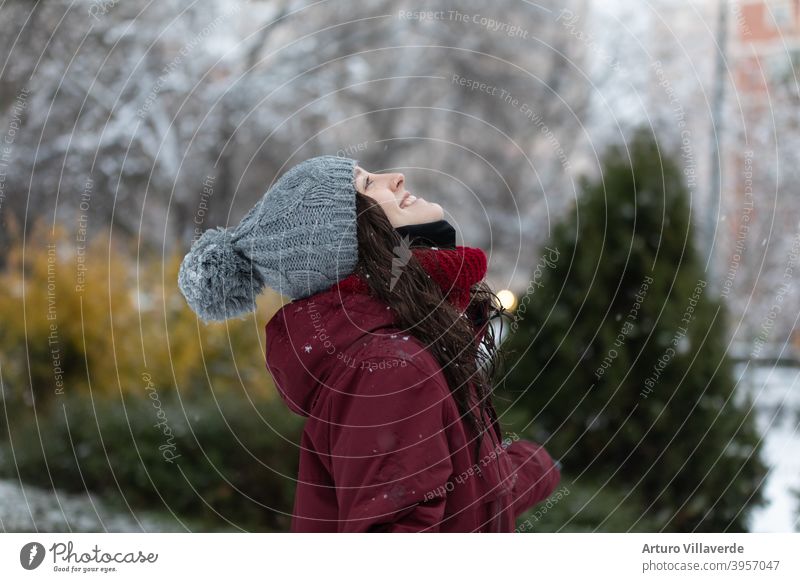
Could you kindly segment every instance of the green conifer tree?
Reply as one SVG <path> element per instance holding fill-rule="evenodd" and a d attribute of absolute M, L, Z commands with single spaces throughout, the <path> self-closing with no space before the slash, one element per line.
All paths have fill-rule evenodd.
<path fill-rule="evenodd" d="M 647 129 L 639 129 L 626 147 L 613 146 L 603 158 L 602 176 L 594 182 L 584 181 L 576 210 L 553 230 L 545 268 L 538 269 L 511 320 L 511 332 L 500 348 L 507 360 L 499 392 L 522 418 L 521 431 L 546 443 L 548 450 L 562 462 L 564 479 L 586 479 L 625 491 L 627 502 L 641 506 L 633 513 L 666 531 L 747 531 L 747 511 L 763 503 L 762 490 L 766 472 L 760 453 L 761 435 L 757 434 L 751 401 L 736 384 L 732 364 L 725 351 L 729 338 L 725 305 L 710 291 L 703 264 L 695 247 L 688 192 L 677 158 L 667 156 Z"/>

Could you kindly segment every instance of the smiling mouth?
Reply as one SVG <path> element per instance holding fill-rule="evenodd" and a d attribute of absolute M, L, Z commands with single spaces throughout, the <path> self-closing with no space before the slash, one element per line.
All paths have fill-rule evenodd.
<path fill-rule="evenodd" d="M 420 199 L 408 192 L 401 202 L 400 207 L 402 210 L 410 206 Z"/>

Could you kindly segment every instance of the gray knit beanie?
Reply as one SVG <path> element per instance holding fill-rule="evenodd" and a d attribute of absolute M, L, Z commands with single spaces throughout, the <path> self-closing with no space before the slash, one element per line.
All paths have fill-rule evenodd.
<path fill-rule="evenodd" d="M 301 162 L 283 174 L 234 229 L 219 227 L 205 231 L 194 243 L 180 265 L 178 284 L 190 307 L 203 321 L 220 321 L 255 310 L 255 297 L 267 286 L 292 299 L 303 298 L 328 288 L 354 271 L 358 256 L 354 170 L 357 160 L 331 155 L 323 155 Z"/>

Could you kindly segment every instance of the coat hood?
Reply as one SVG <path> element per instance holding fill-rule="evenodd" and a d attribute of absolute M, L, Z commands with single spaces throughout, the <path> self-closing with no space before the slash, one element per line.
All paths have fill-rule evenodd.
<path fill-rule="evenodd" d="M 320 387 L 324 386 L 330 373 L 337 364 L 341 367 L 341 360 L 354 344 L 360 341 L 365 346 L 371 336 L 395 330 L 395 316 L 392 309 L 371 295 L 358 293 L 342 293 L 334 286 L 329 290 L 301 299 L 290 302 L 279 309 L 266 325 L 266 364 L 281 397 L 292 411 L 302 416 L 309 416 Z"/>
<path fill-rule="evenodd" d="M 397 328 L 396 315 L 391 307 L 370 293 L 365 281 L 353 273 L 323 291 L 305 298 L 295 300 L 283 306 L 266 325 L 266 364 L 280 395 L 292 411 L 303 416 L 309 416 L 320 386 L 324 386 L 334 367 L 342 368 L 342 359 L 351 357 L 363 346 L 378 347 L 374 336 L 403 332 Z M 476 341 L 480 342 L 488 322 L 486 311 L 475 313 L 469 309 L 471 287 L 486 275 L 487 258 L 483 250 L 476 247 L 457 246 L 453 249 L 412 248 L 413 255 L 441 288 L 444 296 L 463 314 L 471 318 L 477 329 Z M 409 341 L 401 349 L 421 350 L 425 348 L 412 334 L 401 338 Z"/>

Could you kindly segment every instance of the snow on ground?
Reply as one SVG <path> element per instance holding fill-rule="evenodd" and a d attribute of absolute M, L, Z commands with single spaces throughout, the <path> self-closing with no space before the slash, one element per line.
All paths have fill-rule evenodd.
<path fill-rule="evenodd" d="M 110 510 L 95 497 L 85 494 L 55 494 L 51 491 L 28 485 L 21 487 L 18 483 L 7 480 L 0 480 L 0 532 L 10 533 L 15 532 L 178 532 L 188 531 L 180 523 L 168 517 L 154 516 L 145 512 L 129 513 L 123 514 L 116 510 Z"/>
<path fill-rule="evenodd" d="M 746 377 L 744 386 L 752 396 L 757 412 L 757 424 L 764 438 L 764 458 L 770 470 L 765 487 L 767 505 L 754 511 L 750 520 L 752 532 L 794 532 L 798 526 L 798 518 L 800 499 L 791 491 L 800 487 L 800 431 L 797 426 L 800 415 L 800 369 L 785 367 L 758 367 L 750 370 Z"/>

